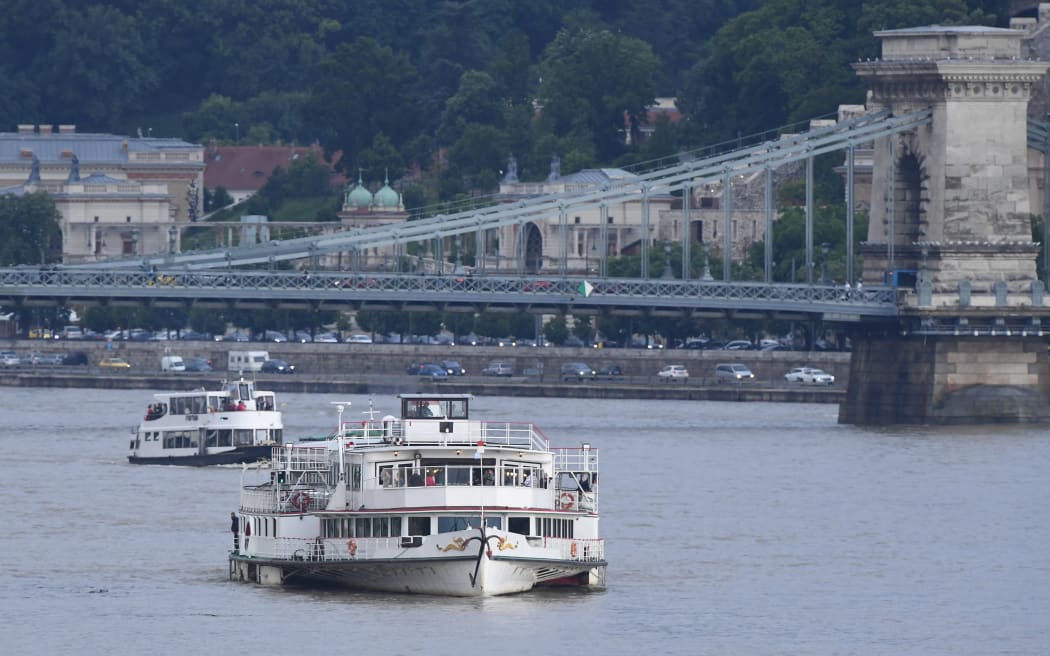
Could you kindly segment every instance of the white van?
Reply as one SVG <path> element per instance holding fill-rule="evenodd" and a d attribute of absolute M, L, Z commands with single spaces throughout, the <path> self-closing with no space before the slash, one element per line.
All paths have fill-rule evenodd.
<path fill-rule="evenodd" d="M 173 355 L 166 355 L 161 358 L 161 371 L 182 372 L 186 371 L 185 362 L 181 356 Z"/>
<path fill-rule="evenodd" d="M 257 372 L 261 371 L 263 363 L 269 360 L 269 356 L 268 351 L 230 351 L 228 354 L 228 371 L 235 372 Z"/>

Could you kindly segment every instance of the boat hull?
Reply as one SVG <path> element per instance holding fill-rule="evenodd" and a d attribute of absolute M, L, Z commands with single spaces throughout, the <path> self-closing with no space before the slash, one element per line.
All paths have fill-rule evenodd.
<path fill-rule="evenodd" d="M 210 450 L 204 453 L 195 453 L 190 455 L 146 457 L 131 455 L 127 456 L 130 464 L 158 465 L 204 466 L 251 463 L 269 458 L 274 445 L 249 445 L 220 451 L 216 450 Z"/>
<path fill-rule="evenodd" d="M 266 584 L 319 584 L 336 585 L 356 590 L 466 597 L 494 596 L 526 592 L 540 585 L 574 586 L 599 588 L 604 587 L 605 562 L 583 565 L 579 562 L 483 556 L 480 560 L 472 556 L 408 559 L 368 560 L 333 562 L 289 561 L 244 556 L 233 554 L 231 558 L 231 573 L 242 580 Z"/>

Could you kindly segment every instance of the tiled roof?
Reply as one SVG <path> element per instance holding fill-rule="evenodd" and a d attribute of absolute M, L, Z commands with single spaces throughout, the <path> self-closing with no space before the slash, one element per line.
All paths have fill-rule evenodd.
<path fill-rule="evenodd" d="M 58 164 L 68 165 L 72 153 L 76 154 L 82 166 L 101 165 L 119 165 L 128 163 L 128 151 L 141 152 L 160 151 L 168 149 L 188 149 L 196 146 L 179 139 L 157 138 L 136 139 L 117 135 L 82 133 L 0 133 L 0 163 L 28 163 L 34 154 L 43 165 Z"/>
<path fill-rule="evenodd" d="M 313 152 L 317 161 L 325 165 L 322 149 L 317 145 L 308 147 L 276 146 L 214 146 L 206 149 L 205 156 L 204 186 L 209 189 L 222 187 L 230 191 L 258 191 L 278 166 L 287 171 L 296 160 Z M 343 186 L 346 182 L 345 176 L 333 173 L 332 186 Z"/>

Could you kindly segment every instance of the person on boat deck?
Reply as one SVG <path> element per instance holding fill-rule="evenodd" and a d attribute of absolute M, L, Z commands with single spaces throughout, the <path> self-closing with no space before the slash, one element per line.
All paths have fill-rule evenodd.
<path fill-rule="evenodd" d="M 533 472 L 529 471 L 525 477 L 523 483 L 524 486 L 528 487 L 532 487 L 534 484 Z"/>
<path fill-rule="evenodd" d="M 237 550 L 239 546 L 239 522 L 238 518 L 234 512 L 231 512 L 230 516 L 231 518 L 231 531 L 233 535 L 233 540 L 234 550 Z"/>
<path fill-rule="evenodd" d="M 250 521 L 246 521 L 244 525 L 245 545 L 245 550 L 247 550 L 249 545 L 249 540 L 251 533 L 251 526 Z"/>
<path fill-rule="evenodd" d="M 243 411 L 247 410 L 247 407 L 243 400 L 242 400 L 238 402 L 237 409 L 239 411 Z"/>
<path fill-rule="evenodd" d="M 492 469 L 485 469 L 484 474 L 484 484 L 489 486 L 494 485 L 494 473 Z"/>
<path fill-rule="evenodd" d="M 581 491 L 586 492 L 591 492 L 591 483 L 589 474 L 584 473 L 579 477 L 579 482 Z"/>
<path fill-rule="evenodd" d="M 383 469 L 380 473 L 380 482 L 383 487 L 390 487 L 391 481 L 391 473 L 389 469 Z"/>
<path fill-rule="evenodd" d="M 432 472 L 428 472 L 426 476 L 425 483 L 426 486 L 432 486 L 436 485 L 436 479 Z"/>

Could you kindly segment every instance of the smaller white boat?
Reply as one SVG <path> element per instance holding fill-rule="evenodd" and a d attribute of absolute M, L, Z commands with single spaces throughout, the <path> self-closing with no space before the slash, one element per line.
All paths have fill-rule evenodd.
<path fill-rule="evenodd" d="M 255 390 L 254 382 L 242 379 L 231 382 L 223 382 L 219 389 L 210 391 L 202 388 L 194 391 L 158 393 L 147 407 L 143 421 L 133 430 L 128 459 L 132 464 L 164 464 L 198 466 L 255 462 L 269 457 L 274 446 L 282 444 L 283 434 L 282 413 L 278 410 L 274 392 Z"/>
<path fill-rule="evenodd" d="M 374 591 L 479 597 L 524 592 L 537 587 L 605 588 L 605 543 L 598 530 L 598 450 L 585 442 L 575 447 L 551 447 L 542 432 L 531 423 L 475 420 L 469 415 L 470 394 L 401 394 L 401 415 L 342 424 L 344 404 L 339 404 L 339 427 L 328 441 L 276 446 L 267 467 L 256 468 L 257 481 L 242 480 L 240 503 L 233 520 L 234 550 L 229 554 L 230 578 L 263 584 L 320 583 Z"/>

